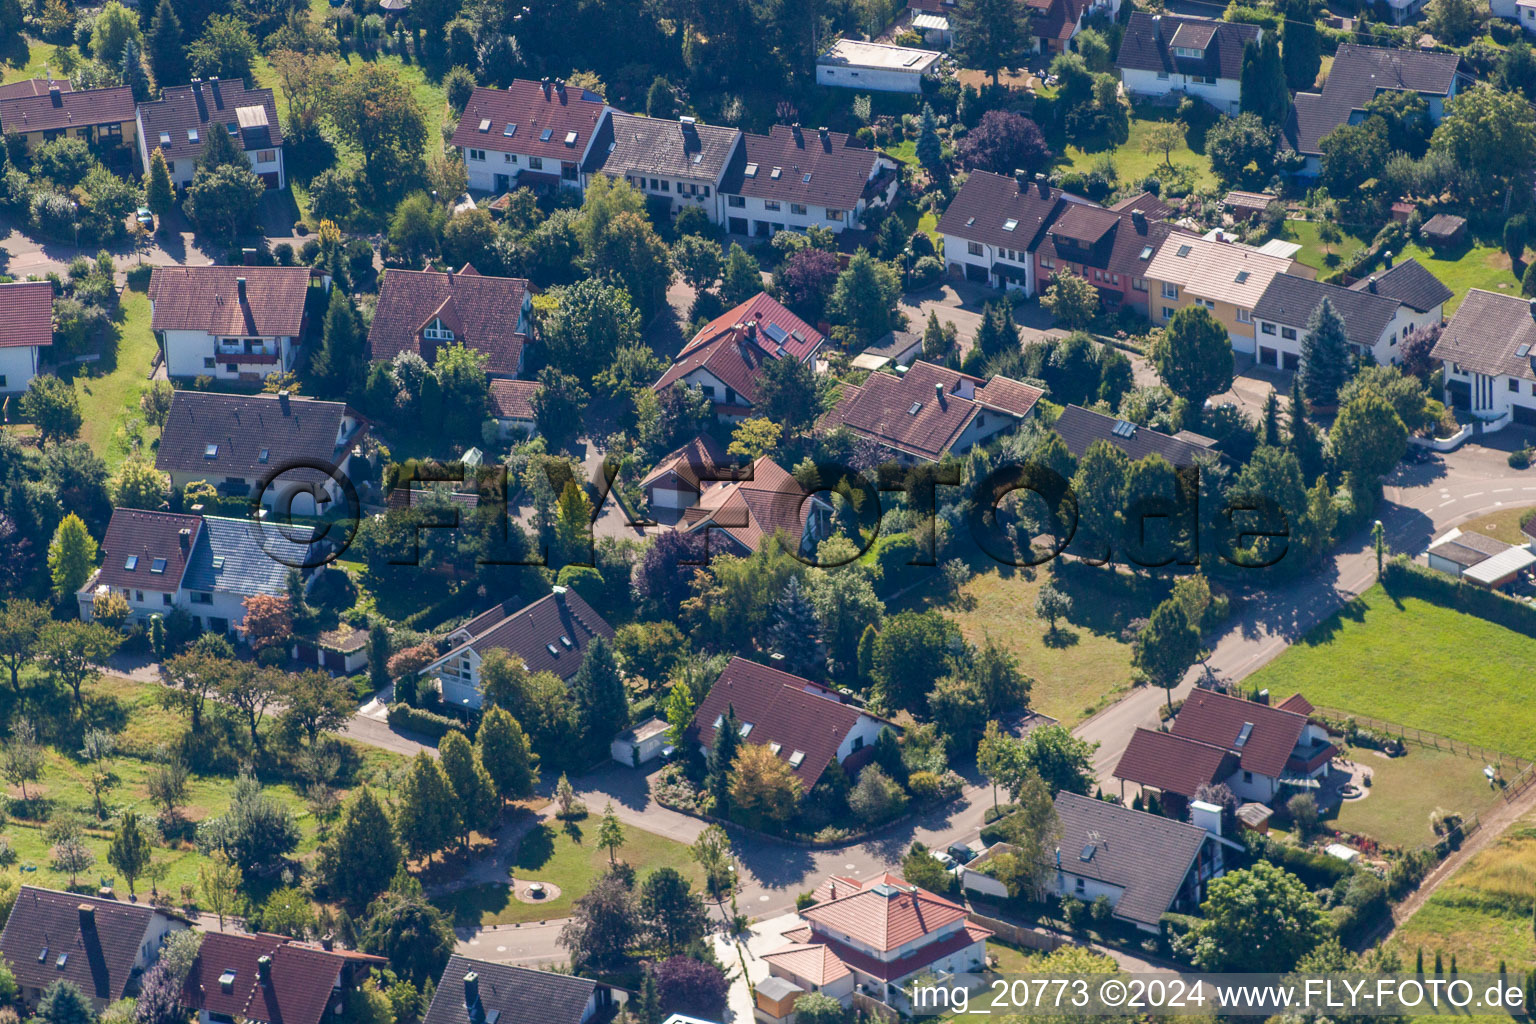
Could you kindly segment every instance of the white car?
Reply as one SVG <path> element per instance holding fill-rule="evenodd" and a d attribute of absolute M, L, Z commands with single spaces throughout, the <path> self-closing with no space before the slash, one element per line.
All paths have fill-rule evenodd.
<path fill-rule="evenodd" d="M 947 851 L 941 850 L 939 851 L 934 851 L 933 855 L 943 866 L 947 870 L 951 869 L 956 866 L 955 858 Z"/>

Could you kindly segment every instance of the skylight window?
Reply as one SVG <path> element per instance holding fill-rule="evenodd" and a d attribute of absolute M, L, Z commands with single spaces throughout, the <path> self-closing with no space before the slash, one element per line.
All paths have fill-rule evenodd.
<path fill-rule="evenodd" d="M 1523 358 L 1527 356 L 1531 350 L 1531 344 L 1521 344 L 1516 351 L 1516 357 Z"/>
<path fill-rule="evenodd" d="M 63 969 L 66 965 L 69 955 L 67 951 L 60 954 L 56 961 L 56 968 Z"/>
<path fill-rule="evenodd" d="M 781 176 L 782 171 L 781 167 L 775 166 L 772 170 L 770 174 L 771 179 L 778 180 Z"/>
<path fill-rule="evenodd" d="M 507 123 L 503 133 L 505 137 L 514 137 L 518 126 L 516 123 Z"/>
<path fill-rule="evenodd" d="M 1236 739 L 1235 744 L 1239 748 L 1244 747 L 1250 738 L 1253 727 L 1253 723 L 1245 722 L 1242 727 Z"/>
<path fill-rule="evenodd" d="M 210 443 L 205 446 L 205 458 L 209 459 L 213 459 L 217 457 L 219 447 L 217 443 Z"/>
<path fill-rule="evenodd" d="M 219 977 L 219 984 L 222 990 L 226 992 L 232 991 L 233 986 L 236 976 L 236 972 L 232 969 L 226 969 Z"/>
<path fill-rule="evenodd" d="M 229 122 L 226 127 L 229 134 L 233 137 L 238 137 L 240 134 L 240 128 L 238 122 Z"/>
<path fill-rule="evenodd" d="M 691 162 L 696 165 L 701 164 L 702 162 L 702 153 L 696 153 L 691 157 Z"/>
<path fill-rule="evenodd" d="M 967 218 L 966 227 L 974 226 L 975 222 L 975 217 L 974 216 Z"/>
<path fill-rule="evenodd" d="M 222 570 L 225 564 L 225 558 L 222 556 L 214 556 L 212 559 L 212 565 L 215 570 Z"/>
<path fill-rule="evenodd" d="M 43 946 L 37 958 L 39 963 L 45 962 L 48 955 L 48 946 Z"/>
<path fill-rule="evenodd" d="M 788 762 L 792 768 L 798 768 L 803 763 L 805 756 L 805 752 L 796 749 L 791 755 Z"/>
<path fill-rule="evenodd" d="M 164 574 L 167 566 L 167 559 L 161 557 L 153 558 L 151 569 L 151 574 Z"/>
<path fill-rule="evenodd" d="M 1246 283 L 1250 276 L 1250 272 L 1245 270 L 1237 273 L 1235 277 L 1235 283 L 1240 284 Z"/>
<path fill-rule="evenodd" d="M 553 132 L 553 128 L 544 128 L 540 136 L 540 141 L 547 142 L 552 138 Z"/>
<path fill-rule="evenodd" d="M 129 555 L 126 560 L 124 565 L 124 569 L 131 572 L 136 570 L 138 563 L 138 555 Z"/>
<path fill-rule="evenodd" d="M 169 132 L 163 131 L 159 133 L 159 141 L 161 146 L 168 147 L 171 143 L 171 136 Z"/>
<path fill-rule="evenodd" d="M 1017 227 L 1018 223 L 1017 219 L 1010 218 L 1003 224 L 1003 230 L 1010 232 L 1014 231 Z"/>
<path fill-rule="evenodd" d="M 776 755 L 781 751 L 782 747 L 780 743 L 776 742 L 769 743 L 770 752 Z"/>
<path fill-rule="evenodd" d="M 1187 258 L 1192 251 L 1192 246 L 1188 245 L 1181 245 L 1176 252 L 1176 256 L 1180 258 Z"/>
<path fill-rule="evenodd" d="M 575 131 L 569 131 L 566 135 L 564 141 L 565 145 L 572 146 L 576 143 L 579 134 Z"/>
<path fill-rule="evenodd" d="M 561 635 L 559 639 L 562 646 L 568 649 L 572 648 L 574 646 L 571 638 L 566 635 Z"/>
<path fill-rule="evenodd" d="M 719 729 L 723 723 L 723 715 L 717 715 L 717 716 L 713 723 L 712 728 Z"/>
<path fill-rule="evenodd" d="M 750 735 L 754 727 L 754 723 L 748 722 L 743 722 L 739 729 L 739 735 L 744 738 Z"/>
<path fill-rule="evenodd" d="M 261 448 L 258 454 L 258 461 L 264 464 L 269 461 L 270 451 L 268 448 Z"/>
<path fill-rule="evenodd" d="M 559 650 L 554 643 L 549 643 L 545 645 L 547 650 L 552 656 L 558 656 Z"/>
<path fill-rule="evenodd" d="M 491 125 L 491 118 L 483 118 L 479 121 L 478 128 L 479 133 L 485 133 L 489 132 Z"/>
<path fill-rule="evenodd" d="M 747 163 L 745 170 L 745 176 L 751 178 L 756 177 L 758 170 L 758 163 Z"/>
<path fill-rule="evenodd" d="M 1096 844 L 1091 843 L 1084 846 L 1080 854 L 1080 860 L 1084 862 L 1091 861 L 1096 850 Z"/>
<path fill-rule="evenodd" d="M 908 411 L 910 415 L 917 415 L 923 404 L 919 402 L 913 402 Z"/>
<path fill-rule="evenodd" d="M 1153 253 L 1153 246 L 1144 246 L 1139 255 L 1139 259 L 1144 260 L 1149 260 Z"/>
<path fill-rule="evenodd" d="M 189 143 L 197 143 L 199 140 L 199 136 L 198 129 L 194 128 L 189 128 L 187 131 L 187 138 Z"/>
<path fill-rule="evenodd" d="M 803 175 L 802 182 L 809 185 L 812 176 L 811 173 L 808 172 Z"/>

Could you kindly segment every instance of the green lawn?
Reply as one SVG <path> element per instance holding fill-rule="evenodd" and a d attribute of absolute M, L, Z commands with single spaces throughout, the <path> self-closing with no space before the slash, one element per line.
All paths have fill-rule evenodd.
<path fill-rule="evenodd" d="M 432 902 L 453 915 L 456 925 L 465 926 L 541 921 L 570 916 L 572 903 L 609 869 L 609 854 L 595 843 L 600 817 L 596 812 L 581 821 L 541 823 L 521 840 L 517 853 L 516 876 L 519 881 L 541 881 L 559 886 L 560 896 L 533 905 L 516 900 L 507 884 L 483 884 L 435 898 Z M 662 866 L 671 866 L 682 872 L 698 892 L 702 890 L 704 875 L 684 844 L 626 825 L 624 843 L 617 856 L 635 868 L 638 880 Z"/>
<path fill-rule="evenodd" d="M 109 470 L 115 471 L 135 449 L 147 451 L 152 435 L 159 432 L 143 423 L 139 400 L 149 386 L 148 375 L 157 347 L 150 325 L 150 305 L 145 291 L 125 290 L 122 294 L 120 315 L 109 331 L 107 350 L 99 363 L 82 365 L 74 380 L 84 419 L 80 437 L 107 461 Z"/>
<path fill-rule="evenodd" d="M 1339 828 L 1371 836 L 1380 842 L 1406 847 L 1420 846 L 1434 839 L 1428 816 L 1436 807 L 1465 814 L 1480 813 L 1499 798 L 1491 791 L 1482 771 L 1485 763 L 1466 756 L 1408 744 L 1405 757 L 1388 758 L 1366 749 L 1355 749 L 1350 757 L 1373 770 L 1373 784 L 1366 799 L 1344 803 L 1331 823 Z"/>
<path fill-rule="evenodd" d="M 1536 705 L 1531 700 L 1529 667 L 1536 662 L 1536 641 L 1487 621 L 1414 598 L 1395 602 L 1377 585 L 1320 625 L 1276 660 L 1249 678 L 1248 684 L 1283 696 L 1299 690 L 1313 703 L 1375 717 L 1529 758 L 1536 757 Z"/>
<path fill-rule="evenodd" d="M 1401 255 L 1415 258 L 1441 280 L 1456 294 L 1445 303 L 1444 315 L 1449 317 L 1470 288 L 1476 288 L 1519 295 L 1519 281 L 1512 272 L 1508 255 L 1497 245 L 1474 245 L 1456 250 L 1448 250 L 1437 256 L 1433 251 L 1416 244 L 1409 244 Z"/>
<path fill-rule="evenodd" d="M 1137 105 L 1133 110 L 1128 141 L 1112 149 L 1086 150 L 1075 144 L 1066 144 L 1061 151 L 1062 163 L 1086 173 L 1107 153 L 1112 157 L 1121 183 L 1128 184 L 1149 176 L 1160 176 L 1166 173 L 1162 152 L 1147 154 L 1142 148 L 1149 128 L 1159 121 L 1173 120 L 1176 115 L 1172 110 Z M 1196 189 L 1214 189 L 1218 183 L 1204 154 L 1193 152 L 1185 142 L 1170 154 L 1172 163 L 1179 168 L 1190 168 L 1194 170 L 1193 184 Z"/>
<path fill-rule="evenodd" d="M 1456 954 L 1460 970 L 1493 971 L 1503 959 L 1512 973 L 1523 972 L 1536 962 L 1531 923 L 1536 896 L 1536 828 L 1529 817 L 1473 857 L 1435 891 L 1423 907 L 1391 937 L 1390 944 L 1398 950 L 1406 964 L 1412 964 L 1417 949 L 1424 948 L 1426 962 L 1432 962 L 1435 950 Z"/>
<path fill-rule="evenodd" d="M 7 84 L 14 82 L 47 77 L 46 72 L 51 70 L 55 77 L 64 77 L 58 67 L 55 58 L 56 47 L 50 44 L 29 39 L 24 36 L 17 36 L 0 46 L 0 59 L 3 63 L 3 75 L 0 80 Z"/>
<path fill-rule="evenodd" d="M 1290 220 L 1286 222 L 1282 238 L 1303 245 L 1295 258 L 1300 262 L 1318 271 L 1319 278 L 1330 273 L 1354 252 L 1365 245 L 1368 240 L 1357 237 L 1341 229 L 1342 239 L 1326 249 L 1318 238 L 1318 222 Z"/>

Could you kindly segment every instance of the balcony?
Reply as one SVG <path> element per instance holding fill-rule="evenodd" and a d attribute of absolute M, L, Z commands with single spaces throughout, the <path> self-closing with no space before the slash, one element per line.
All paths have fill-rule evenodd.
<path fill-rule="evenodd" d="M 216 356 L 220 363 L 231 363 L 239 365 L 275 365 L 280 357 L 275 353 L 235 351 L 231 352 L 219 351 Z"/>

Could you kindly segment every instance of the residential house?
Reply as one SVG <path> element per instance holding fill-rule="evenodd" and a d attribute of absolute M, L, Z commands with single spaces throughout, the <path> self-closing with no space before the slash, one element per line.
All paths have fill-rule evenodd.
<path fill-rule="evenodd" d="M 664 206 L 672 217 L 687 205 L 703 209 L 715 225 L 724 223 L 719 190 L 731 162 L 740 148 L 742 133 L 736 128 L 699 124 L 695 118 L 687 115 L 674 120 L 614 112 L 605 120 L 598 139 L 584 168 L 588 176 L 599 171 L 613 178 L 622 178 L 654 203 Z"/>
<path fill-rule="evenodd" d="M 757 382 L 766 360 L 791 357 L 802 362 L 813 358 L 827 340 L 823 335 L 764 292 L 759 294 L 707 323 L 684 347 L 671 366 L 651 387 L 658 392 L 677 383 L 701 389 L 712 402 L 716 418 L 724 422 L 737 422 L 750 416 L 758 399 Z"/>
<path fill-rule="evenodd" d="M 1145 275 L 1149 288 L 1152 322 L 1165 326 L 1177 310 L 1191 304 L 1203 306 L 1226 328 L 1236 352 L 1253 356 L 1256 349 L 1253 309 L 1278 273 L 1310 278 L 1316 271 L 1293 259 L 1269 254 L 1239 243 L 1180 235 L 1155 253 Z"/>
<path fill-rule="evenodd" d="M 1044 289 L 1044 282 L 1038 279 L 1033 253 L 1047 227 L 1072 203 L 1097 208 L 1091 201 L 1052 188 L 1041 174 L 1032 181 L 1025 175 L 1012 176 L 977 170 L 972 173 L 940 218 L 937 229 L 943 238 L 943 254 L 950 275 L 997 288 L 1020 289 L 1029 297 Z"/>
<path fill-rule="evenodd" d="M 312 271 L 305 267 L 213 266 L 158 266 L 153 269 L 148 290 L 151 307 L 151 326 L 162 348 L 168 376 L 175 378 L 211 377 L 219 381 L 255 384 L 271 374 L 294 371 L 300 342 L 306 326 L 305 308 Z"/>
<path fill-rule="evenodd" d="M 154 150 L 158 147 L 166 161 L 172 183 L 183 188 L 191 183 L 213 126 L 222 124 L 267 187 L 277 189 L 287 186 L 283 158 L 283 134 L 271 88 L 249 88 L 239 80 L 221 81 L 216 77 L 164 89 L 159 100 L 138 104 L 136 117 L 139 154 L 144 171 L 147 175 Z"/>
<path fill-rule="evenodd" d="M 495 649 L 522 660 L 530 672 L 551 671 L 568 683 L 579 669 L 586 650 L 595 637 L 611 640 L 615 630 L 575 592 L 559 586 L 552 593 L 518 609 L 511 600 L 492 607 L 449 635 L 453 648 L 422 670 L 439 678 L 444 701 L 452 707 L 473 709 L 482 706 L 479 669 L 485 655 Z"/>
<path fill-rule="evenodd" d="M 1175 467 L 1192 467 L 1201 456 L 1217 456 L 1211 439 L 1185 431 L 1171 435 L 1075 405 L 1068 405 L 1061 412 L 1052 427 L 1075 458 L 1081 458 L 1093 443 L 1101 440 L 1120 448 L 1132 462 L 1154 455 L 1159 455 Z"/>
<path fill-rule="evenodd" d="M 1369 357 L 1382 365 L 1399 362 L 1400 344 L 1416 328 L 1440 324 L 1438 302 L 1431 312 L 1422 312 L 1379 291 L 1373 291 L 1368 280 L 1365 288 L 1348 288 L 1288 274 L 1276 274 L 1251 311 L 1257 328 L 1257 363 L 1293 371 L 1301 366 L 1301 346 L 1313 314 L 1326 299 L 1341 319 L 1353 353 L 1359 358 Z M 1440 283 L 1425 271 L 1432 282 Z"/>
<path fill-rule="evenodd" d="M 819 85 L 854 89 L 915 94 L 921 92 L 923 78 L 936 75 L 942 55 L 937 51 L 840 38 L 818 57 L 816 64 L 816 80 Z"/>
<path fill-rule="evenodd" d="M 183 984 L 182 1005 L 197 1014 L 199 1024 L 239 1020 L 257 1024 L 317 1024 L 346 1013 L 348 997 L 364 983 L 371 969 L 388 965 L 383 957 L 296 942 L 284 936 L 261 933 L 253 935 L 205 931 L 197 955 Z"/>
<path fill-rule="evenodd" d="M 1112 917 L 1154 934 L 1162 932 L 1161 917 L 1169 911 L 1192 912 L 1204 901 L 1209 883 L 1225 873 L 1229 849 L 1243 854 L 1245 847 L 1222 835 L 1222 808 L 1196 800 L 1190 804 L 1192 822 L 1183 822 L 1063 790 L 1055 797 L 1055 807 L 1062 830 L 1056 841 L 1056 866 L 1046 887 L 1060 897 L 1071 896 L 1090 904 L 1102 896 L 1113 906 Z"/>
<path fill-rule="evenodd" d="M 538 432 L 536 411 L 532 400 L 542 386 L 535 381 L 492 379 L 489 384 L 488 413 L 497 423 L 499 438 L 506 440 L 516 436 L 527 439 L 536 436 Z"/>
<path fill-rule="evenodd" d="M 442 973 L 423 1024 L 584 1024 L 614 1002 L 613 989 L 596 981 L 571 975 L 479 960 L 453 955 Z"/>
<path fill-rule="evenodd" d="M 1515 581 L 1521 573 L 1536 564 L 1536 553 L 1527 545 L 1511 545 L 1482 533 L 1453 528 L 1431 542 L 1426 552 L 1428 567 L 1491 589 L 1502 588 Z"/>
<path fill-rule="evenodd" d="M 109 163 L 117 163 L 120 156 L 125 169 L 136 142 L 135 104 L 131 88 L 117 87 L 74 91 L 67 82 L 34 80 L 29 83 L 15 83 L 0 95 L 0 131 L 6 138 L 22 137 L 29 152 L 45 142 L 64 137 L 79 138 L 100 146 Z"/>
<path fill-rule="evenodd" d="M 1421 316 L 1425 325 L 1443 324 L 1443 304 L 1454 296 L 1453 291 L 1413 257 L 1394 264 L 1392 252 L 1384 253 L 1385 269 L 1370 274 L 1349 286 L 1355 290 L 1366 290 L 1394 299 Z"/>
<path fill-rule="evenodd" d="M 745 134 L 727 168 L 720 190 L 725 198 L 725 223 L 730 233 L 768 238 L 782 230 L 802 231 L 813 225 L 836 232 L 859 227 L 866 207 L 891 203 L 899 183 L 896 161 L 862 145 L 848 135 L 820 128 L 813 131 L 796 126 L 775 125 L 768 135 Z"/>
<path fill-rule="evenodd" d="M 286 594 L 288 574 L 297 568 L 306 579 L 321 558 L 313 548 L 313 528 L 297 525 L 267 526 L 255 520 L 118 508 L 113 513 L 101 546 L 103 563 L 75 596 L 81 618 L 90 621 L 97 594 L 115 592 L 127 601 L 131 621 L 139 622 L 175 611 L 186 612 L 199 629 L 223 635 L 236 635 L 244 623 L 246 598 L 261 595 L 279 597 Z"/>
<path fill-rule="evenodd" d="M 1178 92 L 1200 99 L 1221 113 L 1234 115 L 1239 112 L 1242 62 L 1246 45 L 1260 42 L 1263 30 L 1259 26 L 1237 22 L 1136 11 L 1130 16 L 1116 60 L 1126 92 L 1132 96 L 1159 97 Z"/>
<path fill-rule="evenodd" d="M 760 955 L 769 968 L 770 978 L 758 985 L 758 1017 L 771 1023 L 787 1019 L 779 1010 L 789 1008 L 805 992 L 818 991 L 850 1007 L 855 991 L 900 1010 L 912 1009 L 902 986 L 919 975 L 944 976 L 981 972 L 986 960 L 986 940 L 994 933 L 970 921 L 966 907 L 911 884 L 888 871 L 870 878 L 835 876 L 822 883 L 814 893 L 815 903 L 798 913 L 805 925 L 783 933 L 788 944 Z M 773 1008 L 763 1006 L 764 984 L 774 981 L 785 983 L 768 986 Z"/>
<path fill-rule="evenodd" d="M 1498 8 L 1508 6 L 1507 0 L 1494 0 L 1491 6 L 1495 8 L 1494 13 L 1502 17 L 1512 17 L 1518 21 L 1524 32 L 1528 35 L 1536 35 L 1536 0 L 1516 0 L 1514 15 L 1500 14 Z"/>
<path fill-rule="evenodd" d="M 318 505 L 347 500 L 345 481 L 362 482 L 367 466 L 356 447 L 368 427 L 359 414 L 343 403 L 279 395 L 235 395 L 176 390 L 156 456 L 156 468 L 170 475 L 172 487 L 181 488 L 195 481 L 208 481 L 224 495 L 243 496 L 259 493 L 263 504 L 286 513 L 288 504 L 296 514 L 313 514 Z"/>
<path fill-rule="evenodd" d="M 662 458 L 640 483 L 650 509 L 685 509 L 697 504 L 703 490 L 712 482 L 735 475 L 730 460 L 722 446 L 710 435 L 700 435 L 682 447 Z"/>
<path fill-rule="evenodd" d="M 1189 237 L 1187 233 L 1162 220 L 1153 220 L 1139 207 L 1119 212 L 1092 205 L 1064 203 L 1058 214 L 1045 229 L 1034 249 L 1034 281 L 1043 290 L 1054 275 L 1071 272 L 1093 283 L 1103 304 L 1111 310 L 1126 306 L 1146 316 L 1151 308 L 1147 274 L 1153 258 L 1171 235 L 1177 238 Z"/>
<path fill-rule="evenodd" d="M 450 143 L 461 153 L 470 189 L 499 194 L 524 186 L 544 191 L 556 187 L 583 188 L 582 165 L 594 155 L 593 145 L 610 110 L 603 98 L 587 90 L 546 78 L 536 81 L 517 79 L 504 88 L 476 87 L 462 114 Z"/>
<path fill-rule="evenodd" d="M 435 362 L 440 347 L 457 343 L 484 355 L 486 372 L 493 378 L 515 378 L 521 374 L 525 361 L 525 350 L 532 333 L 531 285 L 527 279 L 483 276 L 468 263 L 457 272 L 388 269 L 382 276 L 376 310 L 367 338 L 371 359 L 386 362 L 407 351 L 421 356 L 429 365 Z"/>
<path fill-rule="evenodd" d="M 950 19 L 958 4 L 958 0 L 908 0 L 907 5 L 910 29 L 920 34 L 926 45 L 942 50 L 948 48 L 953 40 L 953 28 Z"/>
<path fill-rule="evenodd" d="M 1472 77 L 1456 53 L 1366 46 L 1343 42 L 1339 47 L 1321 92 L 1297 92 L 1279 143 L 1306 158 L 1300 175 L 1314 177 L 1320 173 L 1321 140 L 1342 124 L 1360 124 L 1365 118 L 1364 108 L 1380 91 L 1416 91 L 1426 100 L 1432 122 L 1438 124 L 1443 115 L 1446 101 L 1471 84 Z M 1417 8 L 1424 0 L 1388 0 L 1395 13 Z"/>
<path fill-rule="evenodd" d="M 781 534 L 800 551 L 811 552 L 830 535 L 832 505 L 818 494 L 806 490 L 794 476 L 765 456 L 734 473 L 734 479 L 702 484 L 698 500 L 686 509 L 675 527 L 685 532 L 703 534 L 709 553 L 716 553 L 722 545 L 729 554 L 744 556 L 754 551 L 767 539 Z"/>
<path fill-rule="evenodd" d="M 1194 799 L 1201 784 L 1225 783 L 1240 800 L 1272 804 L 1294 792 L 1317 789 L 1330 770 L 1335 750 L 1324 727 L 1309 721 L 1310 705 L 1295 696 L 1278 707 L 1197 688 L 1188 696 L 1167 733 L 1138 727 L 1112 774 L 1124 784 L 1129 782 L 1160 791 L 1177 802 Z"/>
<path fill-rule="evenodd" d="M 0 101 L 17 98 L 47 96 L 54 87 L 65 94 L 74 90 L 70 79 L 25 79 L 15 82 L 0 84 Z"/>
<path fill-rule="evenodd" d="M 40 370 L 42 349 L 52 345 L 53 337 L 52 325 L 53 285 L 47 281 L 0 284 L 0 393 L 25 391 Z"/>
<path fill-rule="evenodd" d="M 1126 197 L 1112 204 L 1108 208 L 1117 212 L 1128 212 L 1139 209 L 1151 220 L 1166 220 L 1173 216 L 1175 208 L 1165 200 L 1149 192 L 1142 192 Z"/>
<path fill-rule="evenodd" d="M 839 402 L 821 419 L 824 427 L 841 426 L 882 446 L 904 463 L 937 461 L 949 454 L 959 454 L 1017 427 L 1032 411 L 1043 392 L 1038 388 L 999 375 L 986 380 L 918 359 L 902 376 L 881 372 L 872 373 L 860 386 L 845 385 Z"/>
<path fill-rule="evenodd" d="M 191 923 L 181 915 L 146 903 L 132 903 L 22 885 L 0 936 L 0 952 L 15 978 L 21 1004 L 34 1011 L 43 992 L 57 980 L 76 984 L 98 1012 L 116 1000 L 135 994 L 142 974 L 158 960 L 161 944 L 169 933 L 187 929 Z"/>
<path fill-rule="evenodd" d="M 1102 13 L 1111 23 L 1118 18 L 1121 0 L 1025 0 L 1029 12 L 1028 27 L 1032 52 L 1039 54 L 1060 54 L 1068 51 L 1078 32 L 1085 28 L 1093 15 Z"/>
<path fill-rule="evenodd" d="M 880 733 L 891 726 L 887 721 L 844 701 L 832 688 L 757 662 L 734 656 L 702 700 L 690 724 L 688 736 L 707 753 L 726 718 L 734 711 L 742 741 L 767 746 L 795 774 L 805 794 L 813 791 L 829 764 L 836 760 L 850 776 L 869 761 Z"/>
<path fill-rule="evenodd" d="M 1536 424 L 1536 301 L 1474 288 L 1467 293 L 1430 353 L 1444 365 L 1445 401 L 1469 412 L 1487 428 L 1504 426 L 1511 422 L 1527 425 Z"/>

